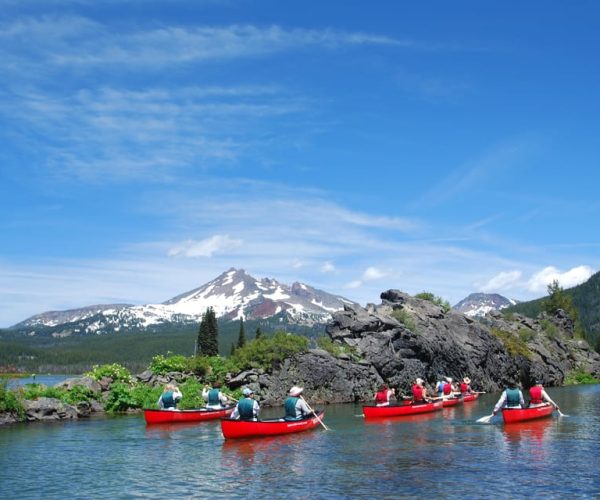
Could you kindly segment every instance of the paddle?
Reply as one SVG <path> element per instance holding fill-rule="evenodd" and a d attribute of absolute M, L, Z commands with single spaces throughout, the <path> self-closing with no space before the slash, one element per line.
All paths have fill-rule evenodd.
<path fill-rule="evenodd" d="M 559 408 L 557 406 L 556 409 L 560 417 L 569 417 L 569 415 L 563 414 Z"/>
<path fill-rule="evenodd" d="M 304 396 L 300 395 L 299 398 L 302 399 L 308 408 L 315 416 L 319 422 L 324 428 L 326 430 L 330 430 L 324 423 L 322 420 L 315 411 L 314 411 L 303 397 Z"/>
<path fill-rule="evenodd" d="M 485 423 L 485 424 L 489 423 L 494 416 L 495 416 L 494 414 L 490 414 L 490 415 L 482 417 L 475 421 L 478 423 Z"/>

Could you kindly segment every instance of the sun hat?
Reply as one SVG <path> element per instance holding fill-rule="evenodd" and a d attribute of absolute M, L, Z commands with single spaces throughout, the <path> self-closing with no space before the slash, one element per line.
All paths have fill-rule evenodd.
<path fill-rule="evenodd" d="M 248 396 L 252 394 L 253 394 L 254 391 L 252 389 L 248 388 L 244 388 L 242 392 L 244 394 L 242 395 Z"/>
<path fill-rule="evenodd" d="M 452 383 L 453 379 L 450 377 L 445 377 L 445 379 L 448 383 Z"/>
<path fill-rule="evenodd" d="M 468 377 L 464 377 L 463 380 L 463 382 L 467 384 L 471 383 L 471 379 Z"/>
<path fill-rule="evenodd" d="M 424 383 L 423 379 L 419 378 L 416 378 L 416 383 L 420 385 Z"/>
<path fill-rule="evenodd" d="M 303 388 L 302 387 L 294 386 L 290 389 L 289 394 L 290 396 L 295 397 L 300 395 L 303 390 Z"/>

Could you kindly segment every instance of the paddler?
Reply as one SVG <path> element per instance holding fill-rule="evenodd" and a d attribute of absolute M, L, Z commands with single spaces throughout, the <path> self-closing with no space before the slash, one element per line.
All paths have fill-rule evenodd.
<path fill-rule="evenodd" d="M 502 393 L 500 398 L 496 404 L 492 413 L 496 415 L 499 410 L 503 407 L 510 408 L 521 408 L 525 407 L 525 404 L 522 392 L 518 386 L 516 381 L 513 380 L 509 382 L 508 386 Z"/>
<path fill-rule="evenodd" d="M 471 379 L 468 377 L 464 377 L 460 385 L 460 391 L 462 395 L 470 394 L 471 392 L 471 386 L 470 388 Z"/>
<path fill-rule="evenodd" d="M 560 410 L 559 406 L 551 399 L 544 389 L 543 385 L 541 380 L 536 380 L 534 385 L 529 390 L 530 396 L 530 400 L 529 407 L 535 407 L 540 406 L 547 402 L 553 405 L 555 409 Z"/>
<path fill-rule="evenodd" d="M 284 403 L 285 414 L 284 419 L 288 421 L 300 420 L 308 417 L 312 412 L 302 397 L 300 396 L 304 389 L 298 386 L 293 386 L 290 390 L 287 398 Z"/>
<path fill-rule="evenodd" d="M 425 385 L 423 379 L 417 378 L 411 389 L 412 391 L 412 404 L 423 404 L 428 402 L 427 398 Z"/>
<path fill-rule="evenodd" d="M 260 411 L 260 407 L 258 403 L 254 398 L 254 391 L 249 388 L 244 388 L 242 392 L 243 396 L 238 402 L 230 418 L 243 420 L 256 421 Z"/>
<path fill-rule="evenodd" d="M 182 399 L 182 394 L 175 384 L 170 383 L 165 385 L 166 386 L 157 403 L 159 408 L 169 410 L 177 410 L 176 406 L 178 402 Z"/>
<path fill-rule="evenodd" d="M 202 397 L 207 403 L 205 408 L 214 409 L 221 409 L 227 406 L 229 398 L 220 390 L 221 384 L 216 381 L 211 389 L 209 386 L 204 386 L 202 393 Z"/>
<path fill-rule="evenodd" d="M 375 395 L 374 399 L 376 406 L 390 406 L 390 397 L 395 397 L 395 389 L 390 389 L 387 384 L 383 384 Z"/>

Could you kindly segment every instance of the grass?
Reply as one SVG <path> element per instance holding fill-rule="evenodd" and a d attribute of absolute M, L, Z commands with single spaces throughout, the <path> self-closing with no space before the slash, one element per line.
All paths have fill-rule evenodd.
<path fill-rule="evenodd" d="M 413 332 L 417 333 L 416 329 L 416 325 L 414 320 L 410 313 L 403 309 L 393 309 L 391 316 L 395 319 L 401 323 L 409 330 Z"/>
<path fill-rule="evenodd" d="M 515 335 L 509 332 L 496 328 L 491 328 L 492 334 L 498 338 L 504 345 L 509 353 L 514 356 L 520 355 L 530 359 L 532 358 L 533 354 L 527 346 L 525 341 L 521 337 L 519 334 Z"/>

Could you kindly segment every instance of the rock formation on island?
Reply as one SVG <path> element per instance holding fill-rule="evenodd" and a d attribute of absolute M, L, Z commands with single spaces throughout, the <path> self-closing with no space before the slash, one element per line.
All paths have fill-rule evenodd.
<path fill-rule="evenodd" d="M 359 362 L 346 356 L 338 357 L 317 348 L 287 360 L 267 373 L 249 372 L 236 377 L 237 384 L 248 384 L 256 390 L 264 404 L 282 404 L 289 386 L 303 384 L 312 401 L 333 402 L 369 401 L 379 384 L 385 382 L 407 395 L 415 378 L 422 377 L 431 389 L 440 377 L 447 376 L 457 381 L 468 375 L 477 390 L 494 391 L 502 389 L 509 380 L 516 379 L 525 387 L 532 385 L 534 380 L 541 380 L 547 386 L 561 386 L 570 372 L 584 371 L 600 379 L 600 356 L 583 340 L 573 338 L 573 322 L 560 310 L 556 316 L 534 320 L 517 314 L 505 316 L 498 312 L 493 312 L 478 320 L 423 299 L 415 298 L 397 290 L 390 290 L 381 294 L 382 304 L 363 307 L 347 306 L 335 315 L 326 330 L 334 344 L 348 346 L 358 356 Z"/>

